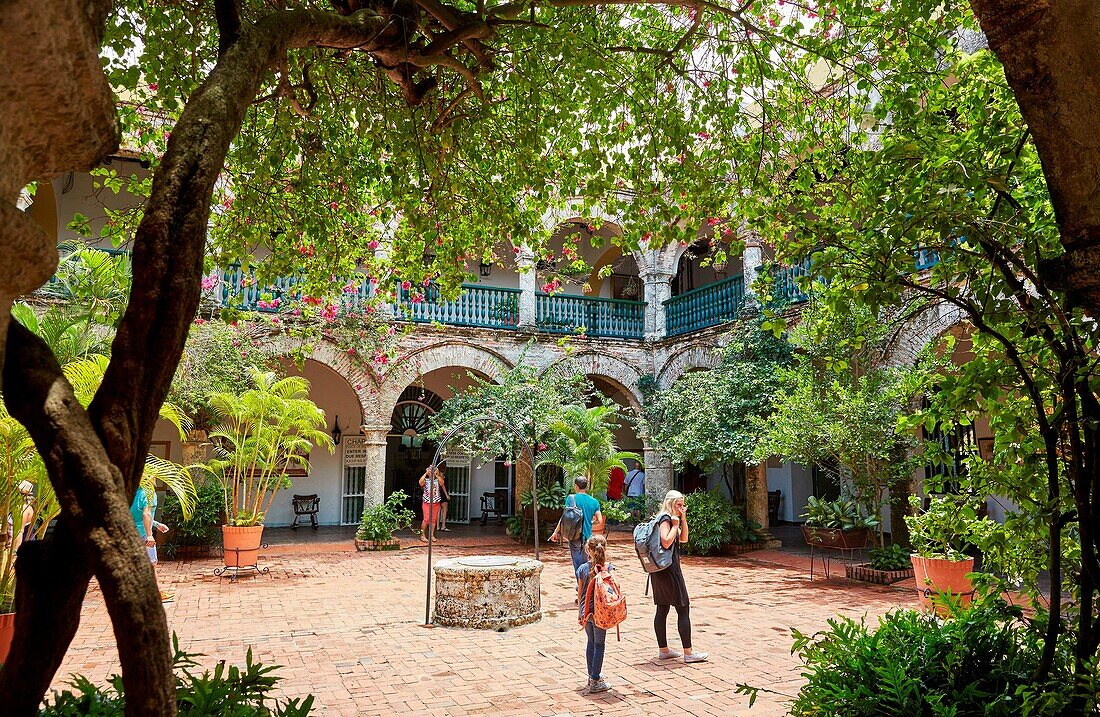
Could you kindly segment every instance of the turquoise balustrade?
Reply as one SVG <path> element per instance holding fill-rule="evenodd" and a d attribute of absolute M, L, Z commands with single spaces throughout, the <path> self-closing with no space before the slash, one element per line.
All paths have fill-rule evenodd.
<path fill-rule="evenodd" d="M 723 280 L 683 293 L 664 302 L 666 322 L 666 336 L 675 336 L 717 325 L 736 319 L 744 303 L 744 284 L 742 275 L 735 275 Z"/>
<path fill-rule="evenodd" d="M 242 310 L 276 313 L 289 301 L 297 301 L 301 299 L 300 285 L 304 283 L 305 277 L 300 273 L 277 278 L 264 285 L 258 284 L 253 274 L 244 272 L 240 265 L 234 264 L 222 273 L 222 281 L 214 291 L 221 305 Z M 373 295 L 376 285 L 363 275 L 357 275 L 354 279 L 346 282 L 339 298 L 340 308 L 345 312 L 352 312 L 362 308 Z M 275 299 L 279 302 L 269 305 Z"/>
<path fill-rule="evenodd" d="M 587 336 L 629 339 L 642 339 L 644 332 L 645 302 L 625 300 L 592 298 L 580 296 L 559 294 L 553 295 L 540 292 L 536 294 L 536 327 L 541 332 L 564 334 L 583 334 Z"/>
<path fill-rule="evenodd" d="M 774 295 L 776 300 L 781 303 L 800 303 L 808 300 L 810 296 L 799 288 L 798 279 L 805 276 L 811 276 L 811 259 L 808 257 L 791 266 L 781 267 L 776 270 Z"/>
<path fill-rule="evenodd" d="M 514 329 L 518 326 L 520 289 L 488 287 L 475 284 L 462 284 L 462 294 L 454 301 L 443 301 L 438 288 L 433 284 L 426 287 L 405 289 L 398 284 L 396 293 L 395 314 L 398 319 L 422 323 L 436 322 L 450 325 L 493 328 Z M 414 301 L 416 295 L 422 296 L 422 300 Z"/>

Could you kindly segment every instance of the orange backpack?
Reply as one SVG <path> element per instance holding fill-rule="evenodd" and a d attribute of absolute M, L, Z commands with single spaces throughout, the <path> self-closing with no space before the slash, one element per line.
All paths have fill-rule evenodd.
<path fill-rule="evenodd" d="M 593 610 L 591 616 L 596 627 L 607 630 L 615 626 L 618 641 L 622 639 L 617 626 L 626 619 L 627 613 L 626 601 L 620 586 L 610 572 L 597 566 L 593 566 L 589 579 L 586 593 L 582 608 L 582 615 L 580 621 L 582 628 L 587 623 L 589 616 L 586 611 L 589 604 L 589 599 L 593 598 Z"/>

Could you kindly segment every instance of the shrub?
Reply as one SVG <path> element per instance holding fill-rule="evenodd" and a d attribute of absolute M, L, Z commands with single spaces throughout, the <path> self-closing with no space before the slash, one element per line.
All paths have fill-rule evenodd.
<path fill-rule="evenodd" d="M 203 655 L 180 651 L 177 637 L 173 634 L 174 662 L 178 714 L 182 717 L 307 717 L 311 712 L 314 698 L 311 694 L 303 700 L 294 697 L 282 705 L 268 696 L 280 679 L 273 674 L 278 666 L 265 666 L 253 661 L 251 649 L 247 653 L 245 667 L 228 666 L 220 661 L 212 672 L 205 671 L 199 676 L 190 671 L 199 665 L 194 659 Z M 65 690 L 47 700 L 38 717 L 71 717 L 91 715 L 97 717 L 124 717 L 125 699 L 121 677 L 113 674 L 106 687 L 98 688 L 83 676 L 75 676 L 69 683 L 71 690 Z"/>
<path fill-rule="evenodd" d="M 754 531 L 755 526 L 749 526 L 742 512 L 742 507 L 731 502 L 716 490 L 706 492 L 699 491 L 685 496 L 685 502 L 689 524 L 689 539 L 685 547 L 688 553 L 699 555 L 707 555 L 716 553 L 725 545 L 755 541 L 757 537 Z"/>
<path fill-rule="evenodd" d="M 605 518 L 609 523 L 618 524 L 626 523 L 630 521 L 632 517 L 632 513 L 630 509 L 626 504 L 626 499 L 616 501 L 614 500 L 600 500 L 601 511 Z"/>
<path fill-rule="evenodd" d="M 873 547 L 869 550 L 870 564 L 871 569 L 886 571 L 895 571 L 909 569 L 912 564 L 909 552 L 900 545 L 892 544 L 882 548 Z"/>
<path fill-rule="evenodd" d="M 794 649 L 806 665 L 803 674 L 807 680 L 792 704 L 792 716 L 840 715 L 855 717 L 886 715 L 908 715 L 937 717 L 1041 715 L 1059 714 L 1069 702 L 1072 678 L 1066 678 L 1071 657 L 1068 650 L 1061 650 L 1049 685 L 1028 685 L 1043 648 L 1039 630 L 1021 620 L 1022 611 L 999 600 L 992 600 L 957 613 L 947 620 L 909 610 L 898 610 L 882 617 L 877 628 L 869 628 L 865 622 L 842 617 L 829 620 L 829 629 L 810 637 L 794 630 Z M 1090 709 L 1095 697 L 1088 699 Z"/>
<path fill-rule="evenodd" d="M 172 529 L 171 540 L 165 544 L 165 557 L 173 557 L 180 546 L 212 546 L 217 544 L 221 537 L 220 527 L 223 523 L 224 500 L 222 487 L 218 482 L 211 480 L 196 482 L 196 496 L 193 513 L 189 519 L 184 519 L 178 499 L 170 492 L 166 495 L 163 513 L 163 521 Z"/>
<path fill-rule="evenodd" d="M 414 512 L 404 507 L 404 502 L 408 496 L 404 491 L 398 490 L 391 493 L 382 504 L 365 508 L 361 517 L 361 521 L 356 533 L 356 539 L 363 541 L 384 542 L 392 540 L 393 532 L 412 525 L 415 519 Z"/>
<path fill-rule="evenodd" d="M 803 515 L 806 526 L 846 530 L 877 527 L 879 522 L 876 516 L 864 515 L 864 511 L 856 501 L 845 498 L 834 500 L 823 500 L 812 496 L 807 499 L 807 509 Z"/>
<path fill-rule="evenodd" d="M 564 509 L 565 505 L 566 491 L 564 487 L 557 483 L 547 485 L 543 485 L 538 488 L 538 505 L 540 509 L 546 508 L 555 509 Z M 523 491 L 520 495 L 520 502 L 522 507 L 526 508 L 532 506 L 532 491 Z"/>

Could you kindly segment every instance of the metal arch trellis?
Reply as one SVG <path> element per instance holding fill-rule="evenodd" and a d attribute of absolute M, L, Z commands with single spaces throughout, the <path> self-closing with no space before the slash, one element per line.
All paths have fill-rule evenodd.
<path fill-rule="evenodd" d="M 535 559 L 539 560 L 540 554 L 539 545 L 537 479 L 535 472 L 534 453 L 530 444 L 515 427 L 500 419 L 485 415 L 481 415 L 465 420 L 447 432 L 437 446 L 429 469 L 433 476 L 440 461 L 440 457 L 446 445 L 461 429 L 474 423 L 487 422 L 496 424 L 511 431 L 526 453 L 528 457 L 532 472 L 532 496 L 533 504 Z M 433 525 L 428 531 L 428 554 L 426 584 L 425 615 L 425 625 L 430 625 L 433 536 L 435 531 Z"/>

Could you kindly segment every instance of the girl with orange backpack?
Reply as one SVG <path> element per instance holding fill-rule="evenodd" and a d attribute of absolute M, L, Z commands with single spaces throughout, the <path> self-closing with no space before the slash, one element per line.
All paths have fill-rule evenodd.
<path fill-rule="evenodd" d="M 606 538 L 600 534 L 595 534 L 586 542 L 585 549 L 589 560 L 577 569 L 578 585 L 579 623 L 586 633 L 587 639 L 586 657 L 588 674 L 588 689 L 591 694 L 609 690 L 610 686 L 601 674 L 604 657 L 607 629 L 616 626 L 626 618 L 626 603 L 619 586 L 610 573 L 610 568 L 606 560 Z"/>

